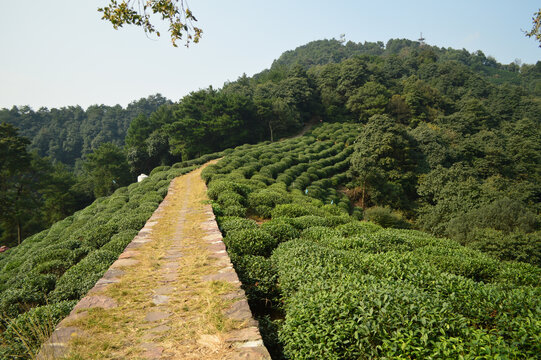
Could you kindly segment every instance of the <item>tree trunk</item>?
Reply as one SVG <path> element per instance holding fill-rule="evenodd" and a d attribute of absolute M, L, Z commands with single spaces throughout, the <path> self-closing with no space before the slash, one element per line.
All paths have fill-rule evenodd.
<path fill-rule="evenodd" d="M 270 135 L 270 141 L 273 142 L 273 131 L 270 120 L 268 124 L 269 125 Z"/>
<path fill-rule="evenodd" d="M 21 241 L 21 228 L 19 220 L 17 220 L 17 233 L 18 245 L 20 245 Z"/>
<path fill-rule="evenodd" d="M 363 184 L 362 189 L 361 203 L 361 207 L 362 207 L 364 211 L 365 208 L 365 188 L 366 188 L 365 184 Z"/>

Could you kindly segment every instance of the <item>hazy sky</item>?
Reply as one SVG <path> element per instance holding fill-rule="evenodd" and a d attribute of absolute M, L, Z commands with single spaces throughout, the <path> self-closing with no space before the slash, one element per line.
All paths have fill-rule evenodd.
<path fill-rule="evenodd" d="M 221 87 L 226 80 L 235 81 L 243 72 L 250 76 L 268 67 L 283 52 L 317 39 L 338 38 L 343 32 L 353 42 L 386 41 L 391 38 L 417 39 L 422 31 L 428 44 L 443 47 L 464 48 L 470 51 L 480 50 L 506 64 L 518 58 L 524 63 L 534 63 L 541 59 L 541 50 L 533 39 L 526 38 L 520 29 L 530 30 L 533 13 L 540 7 L 539 1 L 460 0 L 446 1 L 369 1 L 221 0 L 190 0 L 189 4 L 204 32 L 201 43 L 174 49 L 165 33 L 159 40 L 149 40 L 141 29 L 130 27 L 115 31 L 108 22 L 102 21 L 96 9 L 107 4 L 108 0 L 0 0 L 0 108 L 15 105 L 29 105 L 36 109 L 42 106 L 59 107 L 79 104 L 85 108 L 92 104 L 122 105 L 157 92 L 175 101 L 192 91 L 210 86 Z"/>

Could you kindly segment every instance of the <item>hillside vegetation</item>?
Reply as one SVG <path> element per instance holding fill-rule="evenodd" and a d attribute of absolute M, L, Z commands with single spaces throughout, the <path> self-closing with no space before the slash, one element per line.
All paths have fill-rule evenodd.
<path fill-rule="evenodd" d="M 358 209 L 352 211 L 346 195 L 335 189 L 348 180 L 343 171 L 348 165 L 355 138 L 364 136 L 360 125 L 333 124 L 321 126 L 303 137 L 272 144 L 265 144 L 238 149 L 218 163 L 204 169 L 202 176 L 209 184 L 208 195 L 212 199 L 226 245 L 254 310 L 258 313 L 267 345 L 276 358 L 304 359 L 441 358 L 534 358 L 541 350 L 540 289 L 541 271 L 538 266 L 517 262 L 503 262 L 482 252 L 465 247 L 455 241 L 412 230 L 385 229 L 373 223 L 357 221 Z"/>
<path fill-rule="evenodd" d="M 117 258 L 143 226 L 166 195 L 171 180 L 194 169 L 204 163 L 223 154 L 213 154 L 194 160 L 169 166 L 155 168 L 148 178 L 141 182 L 117 189 L 111 196 L 99 198 L 86 208 L 56 223 L 50 228 L 27 238 L 21 245 L 0 255 L 0 359 L 29 358 L 38 351 L 41 343 L 46 340 L 42 335 L 53 328 L 94 285 Z"/>
<path fill-rule="evenodd" d="M 49 156 L 59 169 L 48 171 L 42 162 L 13 172 L 8 176 L 7 189 L 0 189 L 0 196 L 9 193 L 0 223 L 3 244 L 16 245 L 19 230 L 23 238 L 86 206 L 96 197 L 107 195 L 157 166 L 168 165 L 243 144 L 275 139 L 293 134 L 309 122 L 344 122 L 370 125 L 351 167 L 350 199 L 364 208 L 383 207 L 375 212 L 380 216 L 387 206 L 419 228 L 441 236 L 449 236 L 463 243 L 475 242 L 478 248 L 508 257 L 502 244 L 511 243 L 525 251 L 519 258 L 525 261 L 532 250 L 538 260 L 541 255 L 524 244 L 539 243 L 540 163 L 541 64 L 501 64 L 482 52 L 440 48 L 404 39 L 392 39 L 385 43 L 341 43 L 336 40 L 315 41 L 282 54 L 270 68 L 251 77 L 243 76 L 219 89 L 209 88 L 195 91 L 173 104 L 159 95 L 130 104 L 126 110 L 92 106 L 83 115 L 65 108 L 39 111 L 1 110 L 0 118 L 22 129 L 21 134 L 31 138 L 31 148 Z M 72 164 L 82 144 L 84 155 L 72 178 L 61 163 Z M 38 178 L 40 186 L 27 185 L 16 200 L 17 183 L 28 177 Z M 82 138 L 74 135 L 79 121 Z M 387 116 L 373 121 L 368 121 L 373 115 Z M 406 151 L 388 151 L 404 145 Z"/>
<path fill-rule="evenodd" d="M 48 171 L 47 161 L 28 151 L 28 143 L 12 125 L 2 124 L 0 161 L 0 235 L 11 243 L 51 224 L 55 224 L 0 255 L 0 313 L 7 317 L 2 326 L 2 354 L 8 357 L 25 349 L 15 333 L 24 323 L 59 321 L 110 265 L 164 197 L 170 179 L 212 158 L 226 156 L 202 173 L 229 252 L 260 322 L 266 343 L 275 358 L 535 358 L 541 351 L 540 281 L 541 273 L 541 61 L 534 65 L 501 64 L 479 52 L 439 48 L 405 40 L 358 44 L 323 39 L 284 53 L 270 68 L 252 77 L 243 76 L 219 89 L 208 88 L 193 92 L 176 103 L 165 103 L 154 112 L 138 114 L 127 128 L 123 147 L 105 142 L 84 157 L 79 168 L 83 176 L 76 182 L 58 160 L 56 171 Z M 303 124 L 315 124 L 313 130 L 300 137 L 275 142 L 300 130 Z M 151 171 L 152 176 L 140 184 L 126 186 L 137 173 Z M 96 198 L 91 206 L 68 216 Z M 34 338 L 32 350 L 40 344 Z"/>

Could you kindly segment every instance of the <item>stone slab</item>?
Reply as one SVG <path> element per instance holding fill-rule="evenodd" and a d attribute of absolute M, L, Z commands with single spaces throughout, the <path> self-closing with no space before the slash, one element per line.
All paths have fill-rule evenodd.
<path fill-rule="evenodd" d="M 114 308 L 118 306 L 115 300 L 109 297 L 102 295 L 96 295 L 92 296 L 87 296 L 80 300 L 74 308 L 76 311 L 84 309 L 94 308 L 98 308 L 109 309 Z"/>
<path fill-rule="evenodd" d="M 139 263 L 139 261 L 134 259 L 120 259 L 116 261 L 111 265 L 111 268 L 116 268 L 123 267 L 132 266 L 138 263 Z"/>
<path fill-rule="evenodd" d="M 242 299 L 234 303 L 230 308 L 226 310 L 225 314 L 228 318 L 239 321 L 250 320 L 252 319 L 252 314 L 249 307 L 248 303 L 246 299 Z"/>
<path fill-rule="evenodd" d="M 150 312 L 145 316 L 144 320 L 148 322 L 154 322 L 166 319 L 170 317 L 171 313 L 163 311 L 153 311 L 155 312 Z"/>
<path fill-rule="evenodd" d="M 263 345 L 258 347 L 244 348 L 239 349 L 239 350 L 235 355 L 230 358 L 233 360 L 271 360 L 270 355 L 267 350 Z"/>
<path fill-rule="evenodd" d="M 139 253 L 138 251 L 128 250 L 126 251 L 124 251 L 119 257 L 119 259 L 124 259 L 131 258 L 138 255 Z"/>
<path fill-rule="evenodd" d="M 249 327 L 242 329 L 233 331 L 228 334 L 225 339 L 226 342 L 233 342 L 235 343 L 240 342 L 244 343 L 254 341 L 261 341 L 261 336 L 257 327 Z"/>
<path fill-rule="evenodd" d="M 169 302 L 169 296 L 163 295 L 154 295 L 152 298 L 152 302 L 156 305 L 161 305 L 165 304 Z"/>

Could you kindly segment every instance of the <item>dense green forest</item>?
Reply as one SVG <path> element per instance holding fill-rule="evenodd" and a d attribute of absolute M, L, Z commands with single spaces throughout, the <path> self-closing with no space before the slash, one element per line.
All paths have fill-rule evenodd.
<path fill-rule="evenodd" d="M 502 64 L 482 53 L 434 47 L 407 40 L 394 39 L 384 43 L 342 43 L 336 40 L 315 41 L 283 54 L 273 64 L 271 68 L 251 77 L 244 76 L 220 89 L 207 88 L 193 92 L 174 104 L 158 95 L 132 103 L 124 110 L 119 107 L 92 106 L 85 112 L 78 108 L 33 111 L 14 109 L 0 111 L 0 119 L 21 128 L 20 134 L 31 139 L 30 147 L 40 156 L 49 156 L 52 162 L 75 166 L 75 175 L 100 173 L 101 183 L 92 183 L 93 176 L 87 176 L 70 188 L 74 196 L 67 196 L 75 205 L 54 205 L 66 211 L 53 220 L 72 212 L 76 204 L 88 204 L 94 197 L 110 194 L 116 182 L 125 185 L 141 172 L 147 173 L 155 167 L 217 151 L 241 144 L 276 139 L 296 132 L 307 122 L 344 122 L 365 124 L 369 134 L 359 139 L 349 172 L 351 180 L 346 186 L 351 200 L 364 209 L 380 206 L 379 213 L 395 210 L 393 214 L 417 228 L 471 243 L 488 251 L 504 252 L 499 245 L 487 244 L 488 239 L 499 239 L 497 243 L 510 242 L 522 248 L 539 240 L 541 129 L 539 118 L 541 111 L 541 61 L 534 65 Z M 22 223 L 28 228 L 33 221 L 26 219 L 3 221 L 4 241 L 13 244 L 17 233 L 12 223 Z M 109 145 L 93 158 L 100 165 L 99 158 L 113 170 L 90 164 L 85 167 L 80 159 L 92 158 L 91 153 L 107 141 L 124 149 Z M 47 198 L 34 203 L 43 208 Z"/>
<path fill-rule="evenodd" d="M 390 357 L 415 353 L 415 357 L 458 358 L 490 353 L 512 358 L 539 353 L 539 270 L 541 260 L 541 64 L 502 64 L 484 53 L 435 47 L 397 38 L 384 43 L 342 43 L 336 40 L 315 41 L 283 54 L 269 68 L 251 77 L 245 75 L 219 89 L 200 89 L 173 103 L 158 95 L 132 103 L 127 108 L 99 106 L 32 111 L 28 108 L 0 110 L 0 217 L 1 244 L 14 245 L 26 237 L 54 225 L 0 255 L 0 276 L 10 283 L 0 290 L 0 310 L 17 320 L 54 293 L 70 270 L 115 237 L 119 229 L 103 219 L 86 234 L 70 236 L 69 232 L 104 209 L 109 214 L 136 209 L 140 197 L 122 190 L 140 173 L 159 173 L 160 180 L 170 180 L 168 164 L 178 169 L 194 165 L 227 149 L 225 159 L 203 172 L 227 245 L 254 309 L 258 311 L 266 340 L 277 357 L 301 358 Z M 360 333 L 351 321 L 370 322 L 362 308 L 391 313 L 387 323 L 372 323 L 375 332 Z M 298 139 L 275 141 L 297 133 L 307 124 L 314 129 Z M 344 330 L 331 342 L 328 331 L 335 320 Z M 423 313 L 405 328 L 397 328 L 401 318 Z M 354 293 L 367 294 L 358 307 L 348 305 Z M 75 300 L 85 293 L 78 290 L 57 300 Z M 405 296 L 411 299 L 409 310 L 400 309 L 397 304 Z M 93 202 L 91 213 L 69 215 Z M 50 247 L 54 255 L 40 255 L 40 244 Z M 451 328 L 442 335 L 434 331 L 447 322 Z M 163 198 L 166 181 L 155 188 Z M 328 319 L 313 317 L 325 309 Z M 428 310 L 426 297 L 437 298 Z M 356 339 L 346 347 L 342 339 Z M 323 310 L 321 303 L 333 304 Z"/>
<path fill-rule="evenodd" d="M 125 155 L 122 149 L 127 130 L 132 120 L 140 115 L 149 115 L 154 112 L 161 106 L 170 102 L 159 94 L 130 103 L 125 110 L 118 105 L 113 107 L 105 106 L 91 106 L 85 111 L 80 106 L 49 110 L 45 108 L 34 111 L 28 107 L 0 109 L 0 245 L 14 246 L 26 237 L 46 228 L 76 211 L 88 205 L 97 197 L 108 195 L 115 189 L 133 181 L 134 176 L 129 173 Z"/>

